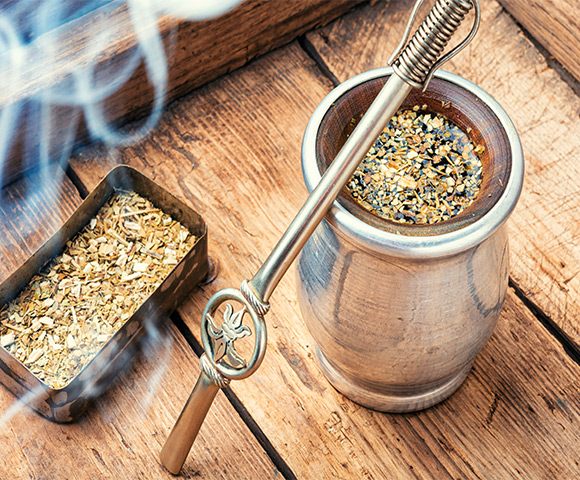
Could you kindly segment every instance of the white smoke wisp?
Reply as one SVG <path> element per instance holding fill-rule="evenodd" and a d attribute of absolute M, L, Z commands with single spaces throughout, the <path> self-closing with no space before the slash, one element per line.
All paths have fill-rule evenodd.
<path fill-rule="evenodd" d="M 139 341 L 139 349 L 135 352 L 135 345 L 131 348 L 124 350 L 117 360 L 122 365 L 131 362 L 139 363 L 140 370 L 139 378 L 142 383 L 131 394 L 138 398 L 138 403 L 132 407 L 138 409 L 143 416 L 147 416 L 150 408 L 153 403 L 164 376 L 168 369 L 171 361 L 174 341 L 169 329 L 163 325 L 163 318 L 147 318 L 143 324 L 142 337 Z M 109 385 L 95 382 L 84 391 L 83 395 L 97 399 Z M 95 405 L 102 417 L 108 421 L 112 417 L 106 402 L 100 402 L 96 400 Z M 108 365 L 108 359 L 97 357 L 93 361 L 97 370 L 105 370 Z M 117 379 L 117 388 L 126 388 L 127 384 Z M 128 375 L 132 377 L 133 373 L 121 371 L 119 376 Z M 109 401 L 115 393 L 109 391 Z M 127 401 L 128 396 L 122 401 Z"/>
<path fill-rule="evenodd" d="M 14 401 L 5 411 L 0 413 L 0 429 L 6 428 L 6 427 L 15 416 L 22 412 L 23 409 L 27 408 L 27 404 L 30 402 L 34 402 L 34 400 L 40 397 L 43 392 L 42 387 L 39 387 L 30 391 L 23 396 L 19 399 Z"/>
<path fill-rule="evenodd" d="M 0 9 L 0 182 L 15 139 L 23 140 L 26 158 L 35 165 L 47 166 L 52 162 L 66 162 L 70 155 L 80 119 L 84 117 L 89 132 L 92 138 L 113 147 L 131 144 L 143 138 L 157 123 L 162 112 L 168 83 L 167 54 L 159 26 L 160 18 L 167 15 L 191 21 L 205 20 L 226 13 L 242 0 L 87 0 L 83 2 L 63 0 L 9 0 Z M 131 131 L 121 131 L 110 123 L 103 110 L 104 101 L 121 88 L 140 65 L 144 65 L 153 93 L 153 100 L 148 116 L 139 127 Z M 72 113 L 56 122 L 51 120 L 61 106 L 73 107 Z"/>
<path fill-rule="evenodd" d="M 145 338 L 141 343 L 141 352 L 144 357 L 148 358 L 150 364 L 155 364 L 155 367 L 149 375 L 147 383 L 147 393 L 141 398 L 140 407 L 144 415 L 146 415 L 154 400 L 156 394 L 170 363 L 172 350 L 174 343 L 173 338 L 167 328 L 160 328 L 156 326 L 156 322 L 150 322 L 145 325 Z"/>
<path fill-rule="evenodd" d="M 190 20 L 197 21 L 206 20 L 225 13 L 236 6 L 240 0 L 219 0 L 186 2 L 182 0 L 167 0 L 163 2 L 162 11 L 168 14 Z"/>
<path fill-rule="evenodd" d="M 54 168 L 55 164 L 65 164 L 71 154 L 82 118 L 92 138 L 114 148 L 139 141 L 152 130 L 161 116 L 168 87 L 167 57 L 171 42 L 163 39 L 158 25 L 163 16 L 169 15 L 191 21 L 200 21 L 225 14 L 242 0 L 57 0 L 5 0 L 0 7 L 0 186 L 16 141 L 24 145 L 23 158 L 36 167 L 35 182 L 49 180 L 54 185 L 57 170 L 64 176 L 64 169 Z M 145 66 L 148 81 L 154 93 L 148 116 L 133 131 L 120 130 L 106 118 L 104 102 L 122 87 L 141 65 Z M 150 392 L 143 401 L 146 409 L 170 360 L 171 338 L 156 329 L 147 330 L 144 355 L 157 355 L 156 369 L 151 376 Z M 46 192 L 31 188 L 27 198 L 27 206 L 34 210 L 36 205 L 49 202 Z M 17 400 L 0 417 L 0 429 L 4 428 L 24 404 Z M 32 400 L 39 392 L 30 392 L 23 401 Z"/>

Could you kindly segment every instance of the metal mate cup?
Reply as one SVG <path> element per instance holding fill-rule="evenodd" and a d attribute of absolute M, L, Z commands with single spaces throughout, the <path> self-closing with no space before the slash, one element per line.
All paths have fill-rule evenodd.
<path fill-rule="evenodd" d="M 479 194 L 470 206 L 456 217 L 431 225 L 409 225 L 383 219 L 368 212 L 343 191 L 305 246 L 299 258 L 297 281 L 299 304 L 305 321 L 315 341 L 319 363 L 331 384 L 355 402 L 380 411 L 407 412 L 426 408 L 440 402 L 457 390 L 466 377 L 476 356 L 490 337 L 498 320 L 507 291 L 509 262 L 507 220 L 515 206 L 522 188 L 524 166 L 521 145 L 513 124 L 499 104 L 478 86 L 454 74 L 437 70 L 426 91 L 413 90 L 402 106 L 427 105 L 428 111 L 444 115 L 470 135 L 472 141 L 485 147 L 482 157 L 483 177 Z M 345 82 L 332 91 L 315 110 L 305 131 L 302 149 L 302 167 L 306 186 L 310 192 L 346 140 L 352 120 L 361 117 L 393 71 L 388 67 L 364 73 Z"/>
<path fill-rule="evenodd" d="M 165 467 L 175 475 L 179 472 L 219 389 L 224 388 L 233 380 L 240 380 L 254 373 L 264 358 L 266 347 L 266 328 L 264 318 L 270 307 L 268 300 L 279 282 L 317 227 L 385 125 L 414 88 L 425 90 L 437 69 L 466 46 L 476 34 L 482 13 L 477 0 L 437 0 L 411 39 L 412 25 L 423 0 L 417 0 L 402 39 L 392 58 L 393 69 L 384 72 L 396 72 L 387 80 L 379 80 L 363 95 L 366 113 L 346 141 L 344 116 L 348 117 L 349 109 L 334 109 L 333 98 L 340 100 L 343 92 L 355 86 L 352 81 L 337 89 L 336 94 L 319 108 L 310 128 L 317 131 L 309 136 L 304 151 L 315 151 L 313 155 L 304 155 L 313 161 L 304 163 L 313 166 L 319 158 L 324 159 L 324 166 L 309 179 L 310 195 L 256 274 L 249 280 L 244 280 L 239 289 L 225 288 L 213 295 L 202 313 L 201 334 L 205 353 L 199 358 L 202 371 L 190 396 L 163 447 L 160 458 Z M 473 6 L 475 12 L 473 26 L 467 37 L 444 55 L 442 55 L 447 43 Z M 241 322 L 245 315 L 251 318 L 255 340 L 251 358 L 245 359 L 236 351 L 235 342 L 253 331 Z M 327 111 L 343 113 L 328 125 L 334 126 L 334 136 L 326 136 L 326 127 L 321 129 L 323 151 L 318 152 L 317 133 Z M 353 257 L 339 247 L 339 242 L 335 240 L 334 260 L 326 275 L 328 282 L 339 269 L 333 270 L 339 256 Z M 339 278 L 338 285 L 322 284 L 321 294 L 341 287 L 343 278 Z M 217 310 L 224 305 L 222 327 L 215 323 Z M 310 246 L 319 241 L 323 251 L 325 238 L 322 232 Z M 326 307 L 332 305 L 331 295 L 321 309 L 324 315 Z M 370 334 L 370 329 L 366 327 L 360 341 Z M 353 107 L 362 113 L 359 102 L 353 101 Z M 304 290 L 307 295 L 316 290 L 315 286 Z M 373 371 L 380 371 L 380 367 L 368 364 Z M 350 347 L 342 345 L 342 350 L 348 354 Z M 326 372 L 338 371 L 335 367 L 329 367 Z M 370 383 L 375 382 L 375 376 L 371 375 Z M 322 334 L 326 329 L 320 321 Z M 232 304 L 236 304 L 240 309 L 236 311 Z M 359 353 L 362 346 L 356 343 Z M 328 234 L 329 242 L 334 234 Z M 337 344 L 341 350 L 341 340 Z M 313 260 L 317 259 L 315 250 Z"/>

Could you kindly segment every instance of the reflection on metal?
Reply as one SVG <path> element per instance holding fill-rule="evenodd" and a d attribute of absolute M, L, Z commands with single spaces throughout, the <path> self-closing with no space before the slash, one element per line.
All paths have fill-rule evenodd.
<path fill-rule="evenodd" d="M 210 299 L 203 312 L 201 330 L 203 345 L 209 362 L 223 377 L 231 379 L 242 379 L 252 374 L 259 366 L 264 356 L 266 345 L 266 331 L 263 318 L 269 307 L 268 300 L 277 285 L 335 200 L 342 189 L 385 126 L 417 83 L 403 75 L 392 75 L 349 137 L 267 259 L 251 280 L 242 284 L 240 290 L 230 289 L 221 290 Z M 171 473 L 178 473 L 197 434 L 200 426 L 216 393 L 216 385 L 203 372 L 194 390 L 160 454 L 162 462 Z M 226 362 L 221 345 L 214 342 L 209 334 L 208 325 L 218 307 L 228 301 L 236 301 L 245 307 L 245 311 L 252 319 L 255 338 L 253 354 L 247 365 L 240 367 Z M 415 37 L 400 55 L 402 64 L 412 68 L 411 62 L 417 62 L 419 70 L 435 68 L 437 60 L 432 54 L 442 52 L 441 37 L 447 42 L 457 26 L 455 22 L 457 3 L 471 7 L 471 3 L 465 0 L 438 0 L 425 21 L 432 23 L 432 28 L 445 30 L 432 32 L 436 35 L 417 34 L 424 49 L 417 51 Z M 449 24 L 454 27 L 448 30 Z"/>
<path fill-rule="evenodd" d="M 442 57 L 439 58 L 451 37 L 455 32 L 472 6 L 471 0 L 437 0 L 430 12 L 415 33 L 408 45 L 407 44 L 411 28 L 423 0 L 417 0 L 408 23 L 402 40 L 388 62 L 389 65 L 393 64 L 395 73 L 415 88 L 421 88 L 425 91 L 435 71 L 462 50 L 474 37 L 479 27 L 481 14 L 478 0 L 474 0 L 475 12 L 474 24 L 469 34 L 464 40 Z"/>
<path fill-rule="evenodd" d="M 225 355 L 233 367 L 246 367 L 246 360 L 240 356 L 235 348 L 235 340 L 251 335 L 250 329 L 246 326 L 242 325 L 242 321 L 245 311 L 245 307 L 233 314 L 233 308 L 231 304 L 227 304 L 223 317 L 224 321 L 220 329 L 216 326 L 210 314 L 206 314 L 206 319 L 208 328 L 207 332 L 211 338 L 213 343 L 212 347 L 215 352 L 215 361 L 220 362 Z"/>

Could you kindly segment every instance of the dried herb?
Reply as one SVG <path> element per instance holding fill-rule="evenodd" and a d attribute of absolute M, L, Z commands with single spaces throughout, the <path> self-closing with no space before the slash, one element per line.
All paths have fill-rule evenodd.
<path fill-rule="evenodd" d="M 118 190 L 108 201 L 83 230 L 67 243 L 64 252 L 44 267 L 14 300 L 0 309 L 0 345 L 20 361 L 36 376 L 51 388 L 61 388 L 68 384 L 96 355 L 110 338 L 119 330 L 193 246 L 196 239 L 186 228 L 136 193 Z"/>
<path fill-rule="evenodd" d="M 459 214 L 471 204 L 479 192 L 482 178 L 482 165 L 479 156 L 484 150 L 483 146 L 474 146 L 465 132 L 444 116 L 427 112 L 425 106 L 400 111 L 393 117 L 346 186 L 352 196 L 364 207 L 376 215 L 402 223 L 419 224 L 431 224 L 449 219 Z"/>

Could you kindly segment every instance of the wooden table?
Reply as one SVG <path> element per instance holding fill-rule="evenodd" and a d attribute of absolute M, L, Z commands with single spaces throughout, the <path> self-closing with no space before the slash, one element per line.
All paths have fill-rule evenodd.
<path fill-rule="evenodd" d="M 526 174 L 523 195 L 510 221 L 511 281 L 507 299 L 495 333 L 478 357 L 464 385 L 451 398 L 426 411 L 403 415 L 377 413 L 353 403 L 329 386 L 315 361 L 312 340 L 302 321 L 296 299 L 293 267 L 273 295 L 268 320 L 269 338 L 266 359 L 257 374 L 219 393 L 182 472 L 183 478 L 381 479 L 388 478 L 572 479 L 580 477 L 580 227 L 578 216 L 580 129 L 579 49 L 567 48 L 554 33 L 561 29 L 578 39 L 578 6 L 555 0 L 543 3 L 561 7 L 550 17 L 550 32 L 533 27 L 545 24 L 546 13 L 539 2 L 482 0 L 482 26 L 473 44 L 445 67 L 480 85 L 499 101 L 513 119 L 525 148 Z M 361 4 L 325 27 L 316 29 L 172 103 L 155 131 L 140 144 L 115 151 L 94 146 L 72 158 L 67 171 L 39 172 L 4 189 L 0 205 L 2 278 L 7 276 L 65 221 L 84 196 L 115 164 L 126 163 L 144 172 L 202 214 L 209 227 L 209 254 L 222 266 L 216 281 L 195 291 L 172 316 L 160 345 L 144 354 L 76 424 L 56 425 L 17 404 L 10 393 L 0 388 L 0 479 L 173 478 L 159 465 L 158 454 L 199 373 L 200 314 L 207 299 L 221 287 L 234 286 L 254 274 L 307 196 L 300 173 L 300 145 L 304 128 L 315 107 L 335 85 L 362 71 L 385 65 L 401 35 L 410 2 L 394 1 Z"/>

